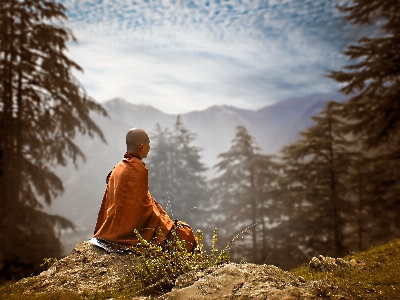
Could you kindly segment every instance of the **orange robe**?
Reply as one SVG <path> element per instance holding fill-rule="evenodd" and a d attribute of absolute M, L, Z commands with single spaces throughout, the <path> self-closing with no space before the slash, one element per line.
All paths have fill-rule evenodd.
<path fill-rule="evenodd" d="M 197 243 L 192 230 L 186 223 L 180 222 L 180 226 L 176 226 L 170 218 L 149 192 L 148 187 L 148 170 L 140 159 L 126 153 L 123 160 L 113 169 L 107 180 L 107 186 L 100 209 L 94 233 L 94 237 L 114 242 L 135 245 L 139 242 L 133 229 L 137 229 L 142 237 L 148 241 L 151 240 L 156 243 L 160 243 L 165 239 L 171 238 L 170 230 L 174 228 L 178 234 L 180 239 L 186 241 L 186 248 L 188 252 L 192 251 Z"/>

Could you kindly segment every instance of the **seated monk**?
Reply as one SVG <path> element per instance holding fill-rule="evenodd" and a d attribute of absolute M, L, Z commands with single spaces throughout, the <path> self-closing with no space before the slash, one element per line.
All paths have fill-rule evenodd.
<path fill-rule="evenodd" d="M 174 223 L 149 192 L 148 183 L 148 171 L 142 159 L 147 157 L 150 147 L 150 141 L 148 135 L 144 130 L 137 128 L 130 129 L 126 136 L 127 151 L 124 156 L 123 160 L 117 164 L 107 177 L 107 186 L 100 209 L 93 237 L 112 242 L 133 245 L 138 244 L 138 239 L 134 231 L 136 228 L 145 240 L 160 244 L 164 241 L 172 240 L 171 228 L 175 230 L 180 240 L 185 241 L 187 251 L 192 252 L 198 243 L 190 226 L 185 223 L 180 221 Z"/>

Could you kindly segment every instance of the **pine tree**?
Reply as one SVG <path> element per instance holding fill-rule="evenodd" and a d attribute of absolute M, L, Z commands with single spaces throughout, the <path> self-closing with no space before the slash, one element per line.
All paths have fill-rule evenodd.
<path fill-rule="evenodd" d="M 246 240 L 243 246 L 238 252 L 237 247 L 232 248 L 234 258 L 239 255 L 248 258 L 253 262 L 258 262 L 265 259 L 266 247 L 266 222 L 272 222 L 273 214 L 273 200 L 271 197 L 278 170 L 277 164 L 273 162 L 273 158 L 258 153 L 259 149 L 256 145 L 254 138 L 248 133 L 246 128 L 242 126 L 238 126 L 230 149 L 226 152 L 222 153 L 218 156 L 221 160 L 215 167 L 221 174 L 214 180 L 213 199 L 214 210 L 212 223 L 223 232 L 219 235 L 226 237 L 220 241 L 225 243 L 230 241 L 234 234 L 239 232 L 247 226 L 251 226 L 251 247 L 246 247 Z M 259 250 L 258 229 L 261 229 L 261 254 Z M 239 241 L 235 244 L 241 244 Z"/>
<path fill-rule="evenodd" d="M 388 0 L 353 0 L 353 5 L 339 8 L 348 14 L 346 18 L 349 22 L 359 25 L 370 24 L 378 20 L 386 22 L 382 27 L 382 34 L 377 37 L 363 37 L 354 45 L 350 45 L 344 54 L 356 62 L 345 67 L 346 71 L 331 71 L 329 76 L 344 86 L 340 89 L 343 93 L 354 95 L 346 104 L 342 115 L 355 123 L 350 129 L 354 135 L 363 134 L 366 138 L 366 144 L 373 148 L 386 148 L 391 142 L 396 145 L 392 154 L 396 157 L 400 157 L 398 130 L 400 121 L 400 108 L 398 104 L 398 100 L 400 93 L 400 70 L 399 66 L 400 60 L 400 20 L 397 16 L 400 12 L 400 2 Z"/>
<path fill-rule="evenodd" d="M 149 174 L 150 190 L 153 196 L 159 201 L 161 205 L 167 208 L 167 212 L 174 218 L 186 221 L 193 226 L 200 226 L 200 219 L 195 217 L 208 200 L 208 188 L 203 174 L 206 169 L 200 160 L 200 153 L 201 149 L 192 145 L 195 135 L 186 129 L 178 116 L 175 124 L 173 130 L 163 129 L 158 125 L 155 133 L 151 138 L 156 146 L 152 147 L 152 153 L 149 157 L 149 161 L 148 165 L 150 170 Z"/>
<path fill-rule="evenodd" d="M 171 133 L 168 128 L 163 128 L 157 123 L 154 133 L 151 134 L 151 151 L 146 165 L 149 169 L 149 188 L 151 193 L 158 202 L 160 202 L 167 210 L 171 215 L 171 207 L 169 202 L 170 184 L 172 177 L 170 170 L 171 168 L 171 164 L 170 160 L 172 148 L 172 138 Z"/>
<path fill-rule="evenodd" d="M 341 91 L 352 96 L 348 102 L 344 103 L 340 116 L 346 119 L 348 124 L 348 133 L 356 138 L 364 141 L 362 152 L 371 159 L 375 160 L 374 169 L 369 171 L 376 175 L 375 188 L 369 191 L 377 198 L 373 219 L 368 219 L 375 224 L 381 224 L 381 234 L 389 239 L 400 234 L 400 217 L 399 213 L 400 201 L 400 184 L 398 171 L 400 167 L 400 108 L 399 104 L 400 90 L 400 5 L 399 1 L 385 0 L 353 0 L 351 5 L 339 8 L 345 13 L 348 21 L 359 26 L 371 24 L 378 21 L 383 23 L 380 35 L 373 37 L 362 37 L 355 45 L 350 45 L 344 53 L 352 62 L 343 70 L 330 72 L 329 76 L 342 85 Z"/>
<path fill-rule="evenodd" d="M 338 106 L 333 102 L 329 102 L 320 115 L 311 118 L 317 123 L 301 133 L 302 138 L 295 143 L 282 149 L 286 169 L 287 181 L 287 189 L 293 202 L 286 204 L 294 207 L 293 213 L 289 216 L 291 225 L 292 235 L 296 236 L 298 243 L 305 251 L 305 255 L 319 254 L 334 255 L 338 257 L 344 254 L 345 247 L 344 242 L 344 230 L 347 225 L 346 218 L 349 211 L 349 204 L 346 197 L 346 191 L 347 170 L 351 156 L 349 148 L 352 144 L 343 137 L 343 122 L 334 116 L 334 111 Z"/>
<path fill-rule="evenodd" d="M 47 0 L 20 1 L 16 0 L 1 0 L 0 5 L 0 147 L 2 151 L 4 162 L 2 175 L 0 179 L 0 227 L 0 277 L 10 279 L 37 271 L 39 265 L 44 257 L 60 256 L 61 245 L 54 231 L 55 227 L 65 228 L 74 226 L 67 219 L 40 211 L 44 204 L 50 205 L 53 198 L 63 190 L 62 182 L 52 170 L 53 165 L 65 165 L 70 157 L 75 162 L 78 157 L 85 157 L 73 140 L 77 131 L 92 137 L 95 133 L 103 139 L 101 131 L 90 118 L 89 113 L 92 111 L 106 115 L 105 110 L 86 94 L 72 74 L 73 69 L 83 71 L 78 65 L 65 56 L 66 42 L 75 40 L 71 32 L 62 25 L 62 20 L 66 19 L 64 6 Z M 20 273 L 11 274 L 11 269 L 18 269 Z"/>
<path fill-rule="evenodd" d="M 361 251 L 372 245 L 376 241 L 375 234 L 383 229 L 378 225 L 374 216 L 380 215 L 380 210 L 378 209 L 379 193 L 377 193 L 378 186 L 376 185 L 380 180 L 382 173 L 379 169 L 379 162 L 374 159 L 367 156 L 362 150 L 363 148 L 358 145 L 357 149 L 362 151 L 354 151 L 349 167 L 348 188 L 348 196 L 353 206 L 350 210 L 354 213 L 349 215 L 349 222 L 354 224 L 348 228 L 349 236 L 347 246 L 349 249 Z M 360 144 L 357 140 L 355 143 Z"/>
<path fill-rule="evenodd" d="M 271 237 L 271 228 L 276 227 L 283 222 L 282 218 L 286 211 L 282 201 L 281 200 L 281 187 L 279 183 L 283 167 L 277 160 L 276 156 L 257 154 L 254 158 L 252 163 L 255 173 L 255 180 L 257 220 L 258 225 L 254 228 L 257 229 L 261 236 L 261 246 L 257 256 L 257 263 L 265 263 L 272 252 L 281 251 L 277 246 L 277 240 L 281 237 L 277 236 L 274 241 Z M 274 261 L 275 266 L 278 262 Z"/>
<path fill-rule="evenodd" d="M 372 245 L 386 242 L 391 239 L 396 238 L 400 232 L 400 213 L 398 207 L 400 201 L 397 192 L 398 178 L 400 174 L 398 163 L 394 160 L 390 160 L 368 153 L 358 152 L 356 159 L 352 163 L 352 176 L 350 177 L 351 189 L 350 195 L 357 199 L 356 203 L 358 207 L 354 211 L 356 212 L 353 217 L 357 217 L 356 233 L 358 245 L 356 249 L 363 250 Z"/>

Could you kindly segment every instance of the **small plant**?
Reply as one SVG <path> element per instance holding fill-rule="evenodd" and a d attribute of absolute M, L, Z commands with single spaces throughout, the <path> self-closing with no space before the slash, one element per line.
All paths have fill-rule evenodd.
<path fill-rule="evenodd" d="M 175 281 L 177 277 L 187 272 L 204 270 L 210 267 L 223 264 L 230 262 L 228 245 L 223 251 L 218 251 L 215 246 L 217 239 L 217 230 L 214 229 L 211 254 L 207 256 L 203 250 L 203 231 L 197 230 L 196 236 L 198 245 L 192 254 L 186 251 L 185 242 L 180 240 L 176 231 L 171 230 L 172 240 L 168 241 L 165 247 L 147 241 L 141 237 L 138 231 L 136 231 L 141 247 L 140 264 L 134 267 L 131 271 L 128 280 L 132 289 L 131 292 L 135 294 L 156 294 L 168 292 L 175 285 Z"/>
<path fill-rule="evenodd" d="M 51 268 L 56 261 L 57 263 L 58 259 L 56 258 L 43 258 L 44 261 L 45 262 L 41 264 L 40 267 L 46 267 L 47 264 L 47 268 Z"/>
<path fill-rule="evenodd" d="M 156 244 L 151 241 L 149 242 L 143 238 L 137 230 L 134 230 L 139 240 L 138 249 L 141 249 L 140 254 L 140 264 L 134 267 L 129 273 L 128 279 L 132 294 L 160 294 L 170 291 L 175 284 L 176 278 L 183 274 L 193 271 L 198 271 L 205 270 L 211 267 L 223 265 L 230 262 L 230 248 L 234 241 L 251 228 L 258 223 L 249 226 L 240 232 L 228 243 L 224 249 L 219 251 L 216 247 L 216 243 L 218 238 L 217 229 L 214 227 L 211 248 L 211 254 L 206 254 L 203 250 L 203 240 L 204 236 L 202 230 L 197 230 L 196 237 L 198 244 L 193 253 L 186 252 L 185 242 L 180 240 L 176 231 L 171 230 L 172 240 L 166 242 L 164 248 Z"/>

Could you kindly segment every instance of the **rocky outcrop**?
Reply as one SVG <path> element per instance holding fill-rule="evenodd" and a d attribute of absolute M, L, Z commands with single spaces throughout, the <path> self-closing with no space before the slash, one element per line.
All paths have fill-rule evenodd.
<path fill-rule="evenodd" d="M 337 258 L 325 257 L 321 255 L 317 256 L 319 257 L 313 257 L 310 262 L 309 266 L 312 271 L 319 272 L 327 271 L 330 272 L 335 270 L 339 268 L 361 268 L 365 266 L 366 265 L 362 262 L 358 261 L 354 259 L 347 261 L 341 258 Z"/>
<path fill-rule="evenodd" d="M 231 263 L 218 267 L 214 267 L 204 271 L 187 273 L 177 278 L 175 286 L 170 292 L 158 297 L 160 299 L 266 299 L 270 300 L 277 299 L 293 300 L 302 299 L 357 299 L 348 292 L 333 285 L 328 285 L 320 281 L 309 281 L 271 265 L 239 264 Z M 115 253 L 109 253 L 87 242 L 77 245 L 70 255 L 58 261 L 47 270 L 37 276 L 24 279 L 14 285 L 24 286 L 25 293 L 75 292 L 82 293 L 94 293 L 109 289 L 120 290 L 124 288 L 125 280 L 131 271 L 139 262 L 139 257 L 132 253 L 119 254 Z M 310 262 L 310 268 L 322 270 L 340 267 L 353 267 L 361 265 L 356 262 L 347 262 L 319 256 Z M 131 298 L 133 299 L 153 299 L 154 297 Z"/>
<path fill-rule="evenodd" d="M 90 244 L 89 242 L 83 242 L 76 246 L 70 255 L 54 263 L 48 270 L 33 278 L 31 277 L 23 279 L 16 284 L 26 286 L 26 282 L 31 282 L 26 289 L 26 293 L 35 292 L 45 293 L 60 292 L 96 293 L 106 289 L 112 289 L 119 288 L 130 271 L 135 265 L 139 263 L 139 258 L 134 254 L 129 252 L 124 254 L 108 253 L 102 249 Z"/>
<path fill-rule="evenodd" d="M 326 286 L 319 282 L 307 282 L 301 277 L 297 277 L 274 266 L 270 265 L 240 264 L 235 264 L 231 263 L 222 267 L 199 279 L 184 288 L 180 288 L 180 282 L 186 277 L 191 275 L 184 274 L 177 279 L 177 283 L 172 291 L 160 297 L 162 299 L 225 299 L 264 299 L 273 300 L 322 299 L 328 295 L 337 297 L 325 299 L 355 299 L 348 293 L 334 286 Z"/>

